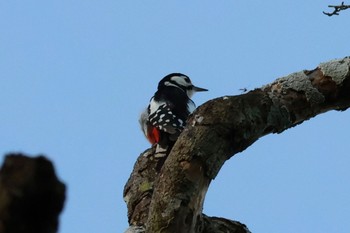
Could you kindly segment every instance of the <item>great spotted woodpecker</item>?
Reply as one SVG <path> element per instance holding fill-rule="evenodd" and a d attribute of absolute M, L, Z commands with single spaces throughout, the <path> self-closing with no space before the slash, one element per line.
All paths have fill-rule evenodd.
<path fill-rule="evenodd" d="M 153 145 L 157 145 L 156 152 L 156 156 L 161 157 L 165 156 L 166 154 L 173 145 L 181 132 L 185 126 L 189 114 L 195 109 L 195 105 L 191 98 L 195 92 L 206 91 L 208 90 L 206 89 L 194 86 L 188 76 L 180 73 L 173 73 L 164 77 L 158 84 L 158 89 L 152 97 L 148 106 L 142 114 L 139 121 L 143 132 L 148 140 Z"/>

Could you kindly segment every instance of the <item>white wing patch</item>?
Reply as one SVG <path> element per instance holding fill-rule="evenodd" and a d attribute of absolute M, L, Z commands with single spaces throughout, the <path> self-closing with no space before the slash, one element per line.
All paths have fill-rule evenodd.
<path fill-rule="evenodd" d="M 150 102 L 149 108 L 150 112 L 150 115 L 155 113 L 160 107 L 161 106 L 167 103 L 164 101 L 155 101 L 153 96 Z"/>

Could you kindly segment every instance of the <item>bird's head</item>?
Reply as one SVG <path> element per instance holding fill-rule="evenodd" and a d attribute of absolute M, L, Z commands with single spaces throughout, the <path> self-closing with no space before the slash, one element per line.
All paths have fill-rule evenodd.
<path fill-rule="evenodd" d="M 188 98 L 191 98 L 195 92 L 208 91 L 207 89 L 201 88 L 193 85 L 189 77 L 183 74 L 179 73 L 173 73 L 166 76 L 160 81 L 158 86 L 158 90 L 165 87 L 174 87 L 178 88 L 182 90 L 187 94 Z"/>

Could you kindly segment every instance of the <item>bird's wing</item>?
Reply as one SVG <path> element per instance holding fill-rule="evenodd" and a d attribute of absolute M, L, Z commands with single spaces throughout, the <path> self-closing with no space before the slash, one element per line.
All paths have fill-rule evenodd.
<path fill-rule="evenodd" d="M 163 105 L 159 105 L 158 108 L 149 115 L 149 120 L 152 125 L 156 127 L 160 130 L 166 132 L 170 134 L 174 134 L 179 132 L 180 130 L 181 132 L 184 127 L 184 121 L 176 116 L 172 111 L 172 105 L 165 102 L 161 104 Z"/>

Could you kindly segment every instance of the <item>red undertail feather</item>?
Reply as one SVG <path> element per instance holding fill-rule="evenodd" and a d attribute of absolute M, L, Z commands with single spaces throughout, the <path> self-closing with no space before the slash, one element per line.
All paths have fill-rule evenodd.
<path fill-rule="evenodd" d="M 158 129 L 155 127 L 150 126 L 148 129 L 147 136 L 148 141 L 153 145 L 159 142 L 160 140 L 160 133 L 159 129 Z"/>

